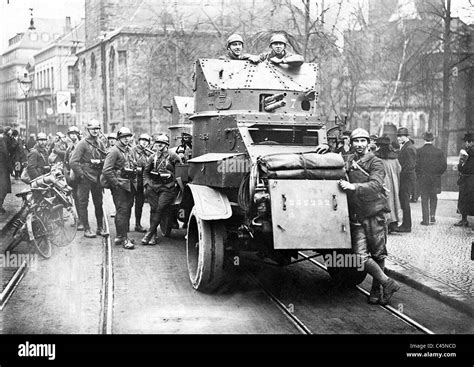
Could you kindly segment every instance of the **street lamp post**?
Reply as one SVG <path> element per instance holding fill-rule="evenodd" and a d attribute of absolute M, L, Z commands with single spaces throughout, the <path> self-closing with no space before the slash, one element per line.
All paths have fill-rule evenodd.
<path fill-rule="evenodd" d="M 25 133 L 25 137 L 28 138 L 29 134 L 28 113 L 28 96 L 32 86 L 32 80 L 29 78 L 27 73 L 24 73 L 23 77 L 18 79 L 18 82 L 22 91 L 23 91 L 25 98 L 25 128 L 26 132 Z"/>

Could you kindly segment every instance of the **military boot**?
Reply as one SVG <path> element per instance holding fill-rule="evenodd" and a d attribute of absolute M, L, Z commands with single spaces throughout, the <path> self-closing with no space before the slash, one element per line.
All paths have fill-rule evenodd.
<path fill-rule="evenodd" d="M 118 246 L 119 245 L 123 245 L 125 240 L 125 238 L 123 237 L 116 237 L 114 240 L 114 245 Z"/>
<path fill-rule="evenodd" d="M 389 278 L 387 282 L 383 286 L 383 292 L 379 302 L 382 305 L 386 305 L 389 301 L 394 293 L 400 289 L 400 285 L 394 280 L 390 278 Z"/>
<path fill-rule="evenodd" d="M 89 238 L 94 238 L 97 236 L 89 229 L 91 228 L 85 228 L 84 231 L 84 237 Z"/>
<path fill-rule="evenodd" d="M 374 279 L 373 280 L 373 281 L 371 289 L 368 300 L 369 305 L 370 304 L 378 304 L 381 296 L 381 286 L 380 282 Z"/>
<path fill-rule="evenodd" d="M 98 227 L 96 231 L 96 235 L 105 237 L 106 235 L 107 237 L 108 233 L 103 227 Z"/>
<path fill-rule="evenodd" d="M 123 244 L 123 247 L 126 249 L 134 249 L 134 241 L 127 238 L 127 240 L 126 238 Z"/>
<path fill-rule="evenodd" d="M 147 245 L 151 245 L 153 243 L 151 243 L 154 233 L 149 231 L 144 236 L 141 241 L 141 244 L 145 246 Z"/>

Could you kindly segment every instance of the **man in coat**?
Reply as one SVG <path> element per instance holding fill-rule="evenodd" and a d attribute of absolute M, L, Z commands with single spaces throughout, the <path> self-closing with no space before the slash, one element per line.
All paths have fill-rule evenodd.
<path fill-rule="evenodd" d="M 426 131 L 423 136 L 425 143 L 423 147 L 417 149 L 416 171 L 418 187 L 420 191 L 422 210 L 422 220 L 421 224 L 425 226 L 436 222 L 435 218 L 437 205 L 437 194 L 441 193 L 441 175 L 446 171 L 447 165 L 447 159 L 444 153 L 433 145 L 434 136 L 431 131 Z"/>
<path fill-rule="evenodd" d="M 34 179 L 49 172 L 50 168 L 48 161 L 47 141 L 47 137 L 45 133 L 38 133 L 36 143 L 29 153 L 27 157 L 27 171 L 30 181 Z"/>
<path fill-rule="evenodd" d="M 416 149 L 409 138 L 408 128 L 402 127 L 397 130 L 397 140 L 400 145 L 399 158 L 398 157 L 401 167 L 400 180 L 399 197 L 403 215 L 403 220 L 401 225 L 397 229 L 398 232 L 411 232 L 412 222 L 411 217 L 410 198 L 413 191 L 416 180 L 416 174 L 415 170 L 416 164 Z"/>
<path fill-rule="evenodd" d="M 461 149 L 458 166 L 459 178 L 458 183 L 459 187 L 458 210 L 462 217 L 460 221 L 453 225 L 457 226 L 468 227 L 468 216 L 474 216 L 474 134 L 470 133 L 466 133 L 464 137 L 465 144 L 463 149 Z"/>
<path fill-rule="evenodd" d="M 4 214 L 6 212 L 3 206 L 4 200 L 7 194 L 11 192 L 11 185 L 9 169 L 9 156 L 6 143 L 4 139 L 3 132 L 4 132 L 3 127 L 0 127 L 0 214 Z"/>

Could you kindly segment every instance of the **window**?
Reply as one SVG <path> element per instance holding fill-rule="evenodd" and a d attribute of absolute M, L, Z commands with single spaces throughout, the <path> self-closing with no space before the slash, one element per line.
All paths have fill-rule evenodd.
<path fill-rule="evenodd" d="M 49 41 L 50 37 L 48 33 L 43 33 L 42 36 L 42 41 L 46 41 L 45 42 Z"/>
<path fill-rule="evenodd" d="M 36 41 L 38 40 L 38 36 L 36 32 L 32 32 L 31 34 L 30 32 L 30 40 L 32 41 Z"/>
<path fill-rule="evenodd" d="M 91 68 L 90 73 L 91 77 L 95 77 L 97 72 L 97 67 L 95 55 L 93 52 L 91 55 Z"/>
<path fill-rule="evenodd" d="M 68 87 L 73 87 L 74 85 L 74 66 L 68 66 Z"/>
<path fill-rule="evenodd" d="M 115 51 L 113 47 L 111 47 L 109 55 L 109 86 L 110 92 L 109 92 L 111 97 L 114 96 L 115 92 Z"/>
<path fill-rule="evenodd" d="M 82 73 L 84 73 L 85 75 L 86 69 L 86 62 L 85 58 L 83 59 L 82 60 L 82 64 L 81 69 Z"/>

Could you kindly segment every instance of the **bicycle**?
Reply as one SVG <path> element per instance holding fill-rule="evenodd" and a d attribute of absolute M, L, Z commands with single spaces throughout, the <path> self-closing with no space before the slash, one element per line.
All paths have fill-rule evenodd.
<path fill-rule="evenodd" d="M 33 245 L 41 256 L 48 259 L 52 254 L 51 243 L 58 247 L 67 246 L 74 240 L 77 230 L 78 220 L 71 195 L 72 189 L 66 184 L 64 176 L 60 167 L 57 166 L 52 168 L 50 172 L 31 181 L 29 190 L 16 194 L 16 196 L 21 197 L 23 202 L 19 211 L 15 216 L 13 224 L 14 231 L 12 235 L 13 239 L 8 246 L 5 252 L 12 250 L 22 242 L 25 241 Z"/>

